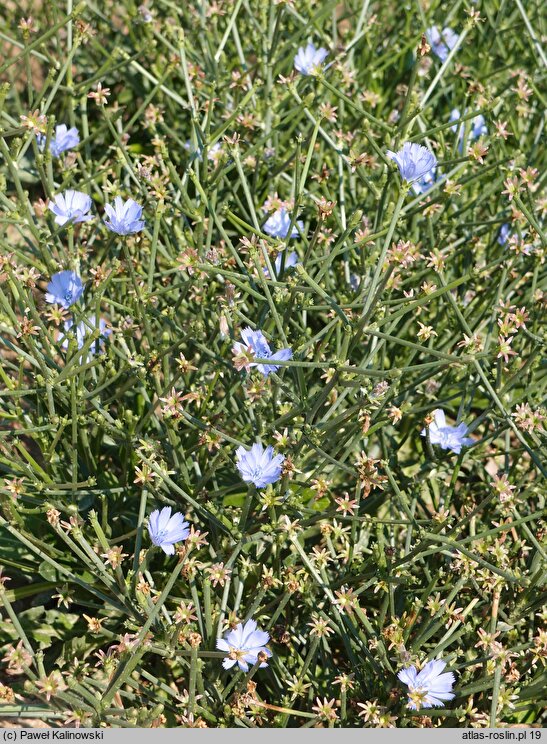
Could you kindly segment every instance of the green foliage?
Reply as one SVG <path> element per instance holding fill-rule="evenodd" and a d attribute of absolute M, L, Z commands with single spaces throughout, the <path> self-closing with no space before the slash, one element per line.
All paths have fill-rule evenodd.
<path fill-rule="evenodd" d="M 542 134 L 544 129 L 545 23 L 539 3 L 497 0 L 401 3 L 352 0 L 154 2 L 148 12 L 132 0 L 43 4 L 30 21 L 10 4 L 1 8 L 0 118 L 0 560 L 6 581 L 2 586 L 0 717 L 32 716 L 66 724 L 121 726 L 500 726 L 541 721 L 546 643 L 544 599 L 544 366 L 545 256 Z M 455 699 L 442 708 L 411 711 L 397 671 L 439 657 L 456 676 Z M 251 616 L 271 637 L 268 668 L 224 671 L 215 639 Z M 235 449 L 260 440 L 286 456 L 283 478 L 264 489 L 247 488 L 235 467 Z M 268 377 L 235 364 L 232 349 L 246 326 L 263 330 L 273 349 L 292 347 L 293 357 Z M 408 141 L 425 145 L 438 157 L 437 182 L 424 194 L 404 184 L 387 153 Z M 150 511 L 168 505 L 185 514 L 194 531 L 173 557 L 151 546 L 146 527 Z M 92 196 L 94 220 L 66 227 L 56 225 L 44 202 L 70 187 Z M 119 195 L 143 204 L 146 230 L 124 238 L 106 230 L 103 206 Z M 451 424 L 466 423 L 475 442 L 455 455 L 419 435 L 440 407 Z M 53 272 L 75 269 L 86 285 L 84 299 L 64 313 L 43 298 Z M 104 318 L 112 332 L 103 344 L 93 322 L 83 350 L 61 347 L 65 319 Z M 292 71 L 294 54 L 310 39 L 330 50 L 324 67 L 308 77 Z M 443 64 L 421 36 L 432 25 L 454 29 L 459 42 Z M 265 218 L 284 203 L 300 236 L 280 240 L 263 233 Z M 47 148 L 58 123 L 79 128 L 80 146 L 54 159 Z M 299 264 L 280 273 L 272 268 L 279 251 L 297 251 Z M 473 139 L 474 118 L 481 113 L 489 132 Z M 497 238 L 507 222 L 512 236 L 504 243 Z M 41 151 L 35 133 L 48 137 Z"/>

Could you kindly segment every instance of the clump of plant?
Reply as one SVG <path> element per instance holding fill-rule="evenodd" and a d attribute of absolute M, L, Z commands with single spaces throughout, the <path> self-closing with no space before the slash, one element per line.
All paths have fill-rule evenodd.
<path fill-rule="evenodd" d="M 493 1 L 420 3 L 315 1 L 154 3 L 73 3 L 8 4 L 0 12 L 0 423 L 0 718 L 41 718 L 53 726 L 438 727 L 540 725 L 547 642 L 544 599 L 545 290 L 544 173 L 542 158 L 544 53 L 539 5 Z"/>

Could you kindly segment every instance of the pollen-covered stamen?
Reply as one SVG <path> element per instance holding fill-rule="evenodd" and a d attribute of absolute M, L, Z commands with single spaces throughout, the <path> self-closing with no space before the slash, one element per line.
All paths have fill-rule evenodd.
<path fill-rule="evenodd" d="M 245 654 L 247 653 L 245 650 L 232 647 L 230 647 L 230 650 L 228 654 L 228 657 L 233 660 L 237 662 L 244 659 Z"/>
<path fill-rule="evenodd" d="M 414 706 L 416 710 L 420 710 L 425 705 L 428 693 L 428 690 L 425 688 L 416 688 L 409 691 L 409 699 Z"/>

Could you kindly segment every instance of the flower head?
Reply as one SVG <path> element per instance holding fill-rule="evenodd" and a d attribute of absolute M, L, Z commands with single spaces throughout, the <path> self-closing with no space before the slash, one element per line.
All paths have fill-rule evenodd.
<path fill-rule="evenodd" d="M 436 169 L 435 167 L 417 179 L 412 182 L 412 189 L 416 195 L 425 193 L 429 191 L 437 180 Z"/>
<path fill-rule="evenodd" d="M 473 444 L 474 440 L 466 435 L 468 431 L 468 427 L 462 422 L 457 426 L 448 426 L 446 422 L 444 411 L 440 409 L 436 409 L 433 413 L 434 417 L 434 421 L 429 426 L 429 431 L 430 439 L 432 444 L 438 444 L 442 449 L 451 451 L 457 454 L 460 454 L 462 446 L 467 446 Z M 425 428 L 421 431 L 421 436 L 426 436 L 427 432 Z"/>
<path fill-rule="evenodd" d="M 419 144 L 406 142 L 401 149 L 397 153 L 387 150 L 387 156 L 396 162 L 400 172 L 401 177 L 408 182 L 413 182 L 422 178 L 437 166 L 437 160 L 434 154 L 427 148 Z"/>
<path fill-rule="evenodd" d="M 253 666 L 257 663 L 259 654 L 263 654 L 269 658 L 273 655 L 265 645 L 270 639 L 268 632 L 257 630 L 257 623 L 253 620 L 248 620 L 245 624 L 239 623 L 234 630 L 227 633 L 224 638 L 217 639 L 216 648 L 227 653 L 222 663 L 224 669 L 230 669 L 237 663 L 240 669 L 246 673 L 249 669 L 249 665 Z M 260 664 L 261 668 L 266 667 L 268 663 L 264 661 Z"/>
<path fill-rule="evenodd" d="M 44 676 L 40 679 L 36 681 L 36 686 L 40 692 L 45 696 L 48 703 L 53 695 L 54 698 L 57 694 L 57 693 L 62 692 L 68 688 L 61 674 L 58 670 L 54 670 L 49 676 Z"/>
<path fill-rule="evenodd" d="M 399 680 L 408 686 L 408 700 L 407 707 L 413 710 L 418 710 L 424 707 L 445 706 L 443 701 L 452 700 L 455 696 L 452 690 L 455 680 L 453 672 L 442 673 L 447 663 L 439 659 L 427 662 L 423 669 L 418 674 L 415 665 L 404 669 L 398 673 Z"/>
<path fill-rule="evenodd" d="M 182 541 L 186 539 L 190 533 L 188 522 L 184 521 L 184 517 L 181 513 L 177 512 L 171 516 L 172 511 L 171 507 L 165 507 L 161 510 L 156 510 L 152 512 L 149 518 L 148 530 L 152 543 L 161 548 L 167 555 L 173 555 L 175 551 L 174 544 Z"/>
<path fill-rule="evenodd" d="M 299 231 L 297 225 L 300 230 L 304 230 L 303 222 L 298 219 L 292 230 L 290 236 L 288 235 L 291 223 L 291 217 L 285 208 L 282 207 L 272 214 L 266 221 L 263 226 L 263 231 L 269 235 L 284 239 L 288 237 L 299 237 Z"/>
<path fill-rule="evenodd" d="M 486 121 L 483 115 L 479 113 L 472 121 L 472 135 L 473 139 L 477 139 L 482 136 L 486 136 L 488 133 L 488 129 L 486 125 Z"/>
<path fill-rule="evenodd" d="M 509 223 L 504 223 L 501 227 L 498 236 L 497 241 L 500 245 L 509 247 L 509 249 L 529 255 L 532 247 L 531 243 L 527 242 L 528 238 L 528 234 L 526 230 L 519 230 L 516 232 L 511 232 L 511 227 Z"/>
<path fill-rule="evenodd" d="M 55 223 L 61 226 L 70 221 L 77 223 L 83 222 L 92 219 L 92 215 L 88 213 L 92 204 L 91 198 L 86 193 L 70 189 L 59 194 L 54 197 L 54 204 L 50 203 L 48 207 L 55 216 Z"/>
<path fill-rule="evenodd" d="M 294 251 L 290 252 L 285 252 L 284 267 L 283 271 L 285 271 L 289 268 L 296 266 L 299 263 L 298 254 Z M 274 262 L 275 274 L 278 278 L 281 274 L 283 254 L 284 252 L 279 252 Z M 266 268 L 263 273 L 269 278 L 269 272 Z"/>
<path fill-rule="evenodd" d="M 101 317 L 97 326 L 95 315 L 90 315 L 85 321 L 83 320 L 75 326 L 75 332 L 78 349 L 81 349 L 84 345 L 88 334 L 93 333 L 97 327 L 100 335 L 96 342 L 91 344 L 88 352 L 87 361 L 91 361 L 95 353 L 102 351 L 105 339 L 112 333 L 111 329 L 107 328 L 106 321 Z M 74 326 L 74 322 L 71 318 L 64 322 L 65 334 L 60 338 L 61 346 L 66 352 L 69 345 L 69 331 Z"/>
<path fill-rule="evenodd" d="M 207 156 L 208 160 L 215 162 L 222 156 L 222 143 L 217 141 L 207 148 Z M 191 140 L 189 139 L 184 142 L 185 149 L 192 155 L 196 156 L 200 160 L 202 159 L 203 147 L 199 145 L 195 146 L 193 145 Z"/>
<path fill-rule="evenodd" d="M 463 122 L 459 125 L 455 124 L 450 128 L 454 132 L 458 131 L 458 148 L 461 153 L 463 150 L 465 127 L 471 125 L 468 136 L 469 136 L 470 141 L 478 140 L 481 136 L 486 136 L 488 132 L 484 115 L 480 114 L 469 121 Z M 452 109 L 450 116 L 450 121 L 458 121 L 461 117 L 460 111 L 457 109 Z"/>
<path fill-rule="evenodd" d="M 47 302 L 52 304 L 56 303 L 66 309 L 78 301 L 83 293 L 83 284 L 77 273 L 69 270 L 65 270 L 54 274 L 51 279 L 47 287 L 45 298 Z"/>
<path fill-rule="evenodd" d="M 262 359 L 269 359 L 283 361 L 288 360 L 292 358 L 292 351 L 289 347 L 273 353 L 263 333 L 259 330 L 254 331 L 249 327 L 242 329 L 241 336 L 244 343 L 236 342 L 233 347 L 233 353 L 237 355 L 244 354 L 247 358 L 252 357 Z M 277 372 L 279 365 L 258 363 L 249 360 L 242 366 L 249 367 L 256 367 L 266 377 L 273 372 Z"/>
<path fill-rule="evenodd" d="M 500 245 L 504 245 L 507 243 L 511 233 L 511 229 L 509 223 L 505 223 L 501 226 L 497 240 Z"/>
<path fill-rule="evenodd" d="M 20 118 L 22 126 L 28 129 L 32 129 L 36 136 L 47 131 L 47 118 L 45 114 L 41 114 L 37 108 L 34 112 L 32 112 L 27 115 L 21 115 Z"/>
<path fill-rule="evenodd" d="M 312 75 L 320 68 L 324 60 L 328 54 L 328 50 L 322 47 L 320 48 L 316 48 L 313 43 L 309 42 L 306 47 L 300 47 L 294 59 L 294 66 L 297 71 L 304 75 Z"/>
<path fill-rule="evenodd" d="M 236 451 L 236 464 L 242 478 L 245 482 L 252 483 L 258 488 L 263 488 L 267 485 L 276 482 L 281 476 L 283 463 L 285 459 L 283 455 L 275 453 L 272 446 L 265 447 L 259 442 L 253 444 L 250 450 L 246 450 L 242 445 Z"/>
<path fill-rule="evenodd" d="M 101 82 L 99 82 L 96 87 L 95 91 L 90 92 L 87 97 L 95 100 L 97 104 L 103 106 L 107 103 L 110 92 L 111 92 L 109 88 L 103 88 Z"/>
<path fill-rule="evenodd" d="M 129 199 L 124 202 L 121 197 L 117 196 L 114 200 L 114 207 L 110 204 L 105 204 L 105 211 L 109 218 L 105 223 L 109 230 L 120 235 L 126 235 L 135 233 L 140 231 L 145 227 L 145 222 L 141 219 L 143 207 L 132 199 Z"/>
<path fill-rule="evenodd" d="M 427 39 L 434 53 L 444 62 L 447 58 L 451 49 L 456 45 L 459 36 L 452 29 L 445 27 L 441 32 L 436 25 L 427 29 L 426 34 Z"/>
<path fill-rule="evenodd" d="M 67 128 L 65 124 L 56 125 L 54 136 L 50 139 L 49 150 L 53 157 L 59 157 L 61 153 L 76 147 L 80 141 L 78 130 L 76 127 Z M 37 137 L 37 143 L 40 150 L 44 149 L 46 142 L 46 136 L 40 133 Z"/>

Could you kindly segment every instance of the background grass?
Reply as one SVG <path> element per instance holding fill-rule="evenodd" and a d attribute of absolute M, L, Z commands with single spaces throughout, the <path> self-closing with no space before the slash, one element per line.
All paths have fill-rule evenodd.
<path fill-rule="evenodd" d="M 0 376 L 0 563 L 4 566 L 0 634 L 4 652 L 0 714 L 87 726 L 498 726 L 541 722 L 545 678 L 543 421 L 545 273 L 543 143 L 545 118 L 545 19 L 538 2 L 496 0 L 400 3 L 349 1 L 149 3 L 147 12 L 131 1 L 68 2 L 2 5 L 0 42 L 4 47 L 0 120 Z M 87 284 L 79 315 L 100 314 L 113 329 L 103 353 L 90 358 L 59 348 L 59 317 L 43 300 L 52 273 L 75 268 Z M 271 634 L 271 665 L 247 674 L 223 671 L 214 640 L 234 623 L 252 617 Z M 456 675 L 456 698 L 446 708 L 410 712 L 397 670 L 439 656 Z M 295 356 L 268 379 L 235 370 L 230 349 L 246 325 L 262 329 L 275 348 L 291 346 Z M 386 152 L 409 140 L 425 144 L 438 155 L 440 180 L 426 195 L 407 192 Z M 235 449 L 259 439 L 287 456 L 283 480 L 260 493 L 245 487 L 234 465 Z M 183 513 L 202 537 L 187 542 L 178 559 L 150 549 L 145 516 L 166 504 Z M 475 444 L 454 456 L 419 436 L 427 417 L 438 407 L 470 426 Z M 40 152 L 24 118 L 45 114 L 49 137 L 56 122 L 79 127 L 81 145 L 57 161 Z M 44 203 L 68 187 L 87 192 L 94 201 L 95 220 L 61 231 Z M 105 231 L 102 206 L 118 194 L 144 204 L 147 229 L 126 239 Z M 265 200 L 275 209 L 278 199 L 289 202 L 292 218 L 305 222 L 299 238 L 281 242 L 263 234 Z M 293 74 L 293 56 L 309 39 L 329 49 L 328 66 L 315 78 Z M 447 61 L 417 51 L 426 28 L 451 26 L 460 40 Z M 272 262 L 287 242 L 301 265 L 273 281 Z M 485 153 L 470 139 L 469 122 L 480 112 L 486 117 Z M 467 126 L 461 151 L 449 117 L 455 107 Z M 518 237 L 514 246 L 497 241 L 503 223 Z M 127 555 L 117 568 L 106 561 L 117 546 Z M 500 334 L 516 354 L 500 355 Z M 88 95 L 107 87 L 106 105 Z M 529 313 L 523 325 L 513 319 L 520 307 Z M 407 240 L 406 259 L 393 247 Z"/>

